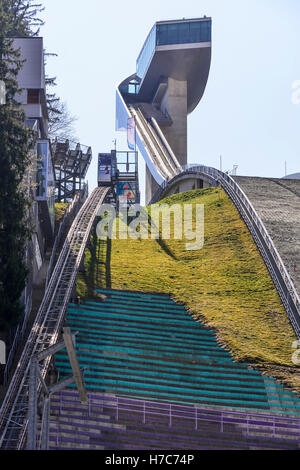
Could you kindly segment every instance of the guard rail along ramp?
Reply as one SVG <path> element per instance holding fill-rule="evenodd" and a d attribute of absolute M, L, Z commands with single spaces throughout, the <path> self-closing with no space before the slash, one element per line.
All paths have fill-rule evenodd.
<path fill-rule="evenodd" d="M 86 200 L 88 196 L 88 185 L 85 183 L 83 189 L 77 192 L 71 204 L 67 208 L 64 215 L 63 219 L 60 223 L 59 227 L 54 243 L 52 250 L 51 256 L 47 272 L 46 281 L 46 287 L 48 286 L 51 276 L 54 265 L 55 257 L 57 249 L 61 241 L 62 236 L 65 230 L 66 230 L 66 226 L 72 223 L 78 211 Z"/>
<path fill-rule="evenodd" d="M 151 120 L 147 120 L 143 114 L 142 110 L 136 105 L 136 108 L 129 106 L 130 113 L 135 119 L 137 130 L 142 136 L 144 144 L 148 150 L 149 154 L 152 156 L 152 160 L 155 165 L 159 167 L 160 173 L 166 178 L 174 176 L 180 165 L 176 157 L 156 121 L 152 116 Z"/>
<path fill-rule="evenodd" d="M 32 357 L 57 343 L 65 320 L 65 312 L 70 299 L 78 270 L 94 220 L 105 197 L 110 188 L 100 188 L 95 189 L 80 210 L 71 227 L 51 277 L 33 326 L 12 379 L 0 410 L 0 448 L 19 450 L 25 447 L 28 422 L 28 401 L 30 362 Z M 41 376 L 45 379 L 51 360 L 48 356 L 41 364 Z"/>
<path fill-rule="evenodd" d="M 136 143 L 144 158 L 149 169 L 157 183 L 160 184 L 176 175 L 176 171 L 180 168 L 180 165 L 168 142 L 160 128 L 155 118 L 147 119 L 144 115 L 139 103 L 131 104 L 126 104 L 118 86 L 117 89 L 117 101 L 120 105 L 124 114 L 123 118 L 125 121 L 129 118 L 134 118 L 136 127 Z"/>
<path fill-rule="evenodd" d="M 191 175 L 197 177 L 205 177 L 215 184 L 219 184 L 228 195 L 236 207 L 247 226 L 259 250 L 268 269 L 286 311 L 289 319 L 297 337 L 300 341 L 300 298 L 281 258 L 267 230 L 250 201 L 237 183 L 228 174 L 214 168 L 202 165 L 186 165 L 176 170 L 176 175 L 172 178 L 167 178 L 162 184 L 152 198 L 150 204 L 156 203 L 173 184 L 187 175 Z"/>

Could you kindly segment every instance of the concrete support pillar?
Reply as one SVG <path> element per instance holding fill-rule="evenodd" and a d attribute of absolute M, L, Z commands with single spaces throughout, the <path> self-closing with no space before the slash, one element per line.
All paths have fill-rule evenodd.
<path fill-rule="evenodd" d="M 167 140 L 181 165 L 185 165 L 187 162 L 187 81 L 179 81 L 172 78 L 168 78 L 168 87 L 161 104 L 161 109 L 164 113 L 166 110 L 173 122 L 171 126 L 163 127 L 162 130 Z"/>
<path fill-rule="evenodd" d="M 181 165 L 187 164 L 187 81 L 179 81 L 169 77 L 168 80 L 168 86 L 161 103 L 161 111 L 168 113 L 172 120 L 172 126 L 162 127 L 161 129 Z M 146 172 L 146 204 L 150 201 L 158 187 L 158 185 L 147 167 Z"/>
<path fill-rule="evenodd" d="M 146 168 L 146 172 L 145 176 L 146 182 L 146 194 L 145 201 L 146 205 L 148 204 L 159 187 L 158 183 L 156 182 L 147 166 Z"/>

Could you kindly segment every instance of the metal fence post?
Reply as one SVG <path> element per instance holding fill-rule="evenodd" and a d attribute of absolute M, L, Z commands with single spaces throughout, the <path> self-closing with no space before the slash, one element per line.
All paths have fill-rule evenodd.
<path fill-rule="evenodd" d="M 41 435 L 41 449 L 44 450 L 48 450 L 49 446 L 49 437 L 50 417 L 50 397 L 45 397 L 44 399 L 43 414 L 42 424 Z"/>

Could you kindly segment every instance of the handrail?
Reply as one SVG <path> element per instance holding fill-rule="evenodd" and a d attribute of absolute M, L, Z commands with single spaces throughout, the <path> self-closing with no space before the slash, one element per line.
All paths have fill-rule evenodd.
<path fill-rule="evenodd" d="M 165 167 L 168 171 L 169 176 L 172 176 L 174 173 L 174 164 L 173 166 L 170 159 L 166 154 L 165 149 L 164 149 L 159 141 L 154 129 L 147 121 L 144 116 L 141 110 L 138 107 L 137 112 L 143 123 L 145 129 L 147 133 L 147 137 L 150 138 L 150 139 L 156 148 L 165 166 Z"/>
<path fill-rule="evenodd" d="M 11 381 L 0 411 L 0 448 L 22 449 L 26 434 L 29 384 L 29 374 L 30 360 L 33 355 L 56 343 L 60 334 L 67 307 L 78 270 L 94 220 L 103 201 L 110 188 L 96 188 L 87 200 L 77 215 L 68 234 L 53 272 L 38 312 L 32 329 L 26 343 L 14 375 Z M 45 379 L 51 358 L 47 358 L 42 362 L 41 369 L 42 377 Z"/>
<path fill-rule="evenodd" d="M 239 425 L 242 429 L 247 426 L 247 434 L 254 432 L 258 425 L 266 428 L 259 431 L 266 434 L 269 430 L 273 437 L 276 437 L 276 429 L 279 435 L 284 435 L 284 427 L 288 428 L 288 434 L 298 438 L 298 442 L 300 442 L 300 417 L 286 416 L 280 416 L 264 412 L 259 413 L 254 410 L 237 411 L 220 408 L 219 409 L 196 405 L 171 403 L 147 400 L 122 396 L 97 395 L 90 393 L 88 396 L 88 418 L 93 412 L 93 408 L 99 408 L 103 411 L 103 407 L 110 409 L 115 410 L 116 421 L 120 421 L 120 411 L 124 411 L 132 413 L 140 413 L 143 419 L 143 424 L 146 424 L 147 415 L 155 415 L 169 418 L 169 426 L 172 426 L 174 418 L 179 418 L 194 421 L 196 431 L 198 427 L 198 421 L 210 421 L 219 423 L 221 432 L 224 431 L 223 424 L 230 424 Z M 63 392 L 59 392 L 59 415 L 61 415 L 64 404 L 74 405 L 74 399 L 68 399 Z"/>
<path fill-rule="evenodd" d="M 180 165 L 173 151 L 164 135 L 159 126 L 155 118 L 151 116 L 151 120 L 154 125 L 155 128 L 162 141 L 169 153 L 171 157 L 176 168 L 180 168 Z"/>
<path fill-rule="evenodd" d="M 132 108 L 131 110 L 134 117 L 136 118 L 137 130 L 143 137 L 145 147 L 147 148 L 151 156 L 151 159 L 154 164 L 160 168 L 156 168 L 159 172 L 163 177 L 163 178 L 167 178 L 171 176 L 172 175 L 166 167 L 164 162 L 159 160 L 158 161 L 159 155 L 155 155 L 157 154 L 157 150 L 155 148 L 154 144 L 147 131 L 146 129 L 145 131 L 145 126 L 141 119 L 141 118 L 137 112 Z"/>
<path fill-rule="evenodd" d="M 53 246 L 50 260 L 49 265 L 47 270 L 46 281 L 46 287 L 48 286 L 53 266 L 58 245 L 60 241 L 62 233 L 69 220 L 71 214 L 72 218 L 72 213 L 78 211 L 81 205 L 86 199 L 88 194 L 87 191 L 87 185 L 85 184 L 82 190 L 76 194 L 71 204 L 67 208 L 62 221 L 60 223 L 58 232 Z"/>
<path fill-rule="evenodd" d="M 137 143 L 139 139 L 142 144 L 143 142 L 143 149 L 140 149 L 143 156 L 147 162 L 149 168 L 152 174 L 156 181 L 160 184 L 165 180 L 166 176 L 162 174 L 160 169 L 159 162 L 153 160 L 153 156 L 145 143 L 140 130 L 136 127 Z M 126 117 L 124 115 L 121 125 L 118 130 L 126 130 L 127 122 L 126 118 L 135 117 L 131 109 L 130 105 L 127 106 L 119 88 L 121 85 L 120 83 L 116 88 L 117 100 L 119 100 L 125 113 Z M 144 149 L 145 154 L 143 153 Z"/>

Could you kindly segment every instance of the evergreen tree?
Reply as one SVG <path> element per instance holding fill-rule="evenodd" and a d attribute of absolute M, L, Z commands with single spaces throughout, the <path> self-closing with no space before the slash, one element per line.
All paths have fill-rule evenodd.
<path fill-rule="evenodd" d="M 15 3 L 4 0 L 0 0 L 0 80 L 4 81 L 7 91 L 6 104 L 0 106 L 0 248 L 0 329 L 5 329 L 17 323 L 22 311 L 20 303 L 20 298 L 26 282 L 27 270 L 25 259 L 26 245 L 30 235 L 27 218 L 29 204 L 28 197 L 24 192 L 22 185 L 30 160 L 30 153 L 33 147 L 33 133 L 25 127 L 25 116 L 20 106 L 16 101 L 16 96 L 19 91 L 16 79 L 23 63 L 20 57 L 20 52 L 14 49 L 13 40 L 8 37 L 12 29 L 11 25 L 14 20 L 13 12 L 10 8 L 10 4 Z"/>
<path fill-rule="evenodd" d="M 35 36 L 39 34 L 40 26 L 42 26 L 43 22 L 38 16 L 40 12 L 44 10 L 44 9 L 41 3 L 37 3 L 33 0 L 5 0 L 3 3 L 5 4 L 6 10 L 10 17 L 9 20 L 9 27 L 7 31 L 7 36 L 12 37 L 25 36 Z"/>

